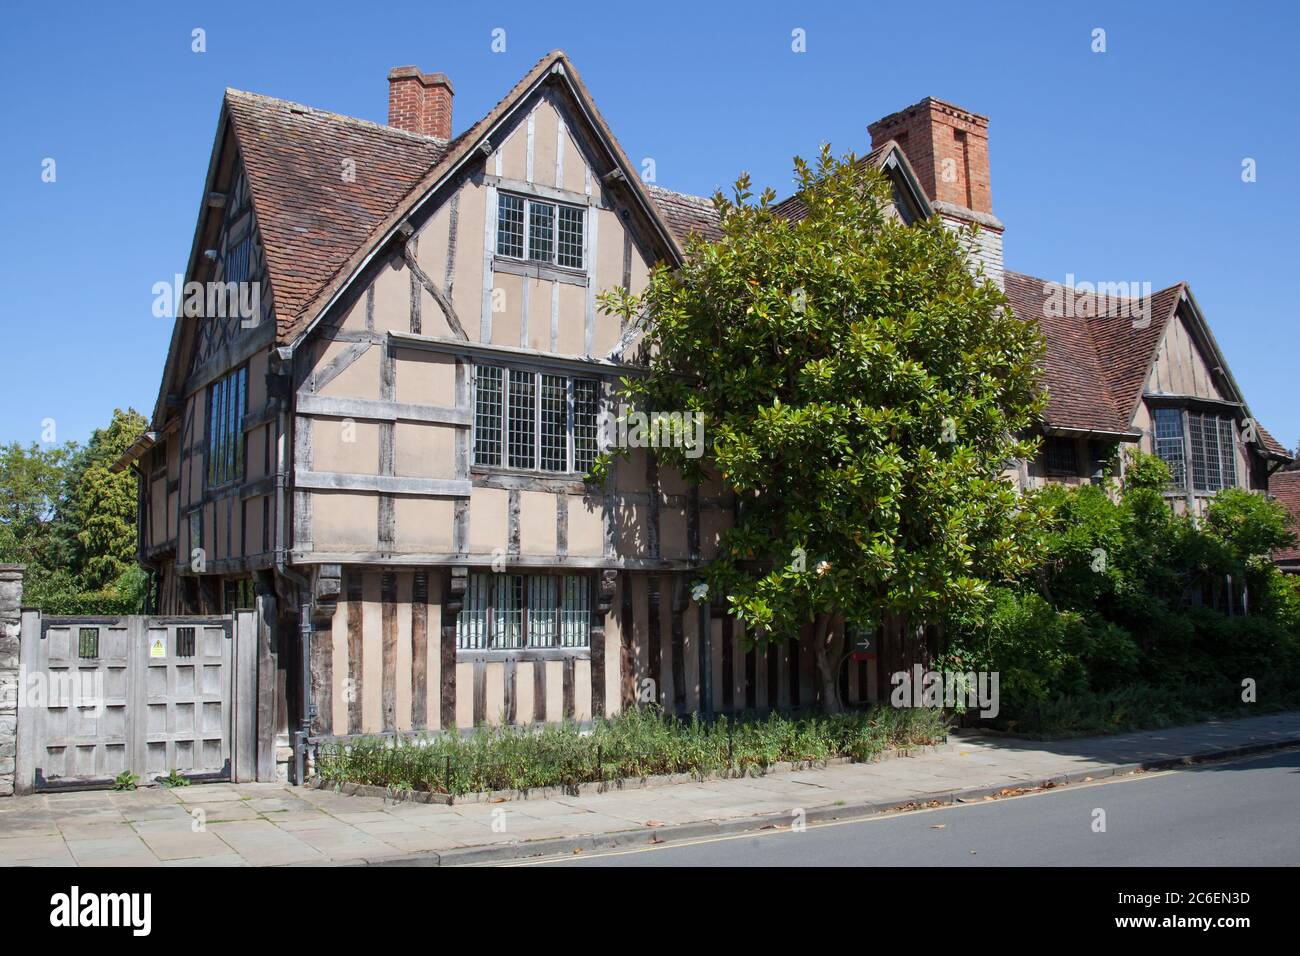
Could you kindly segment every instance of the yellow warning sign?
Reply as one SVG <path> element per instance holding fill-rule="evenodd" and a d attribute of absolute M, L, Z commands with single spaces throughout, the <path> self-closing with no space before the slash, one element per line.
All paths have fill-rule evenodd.
<path fill-rule="evenodd" d="M 151 642 L 150 653 L 150 658 L 165 658 L 166 654 L 165 638 L 156 638 Z"/>

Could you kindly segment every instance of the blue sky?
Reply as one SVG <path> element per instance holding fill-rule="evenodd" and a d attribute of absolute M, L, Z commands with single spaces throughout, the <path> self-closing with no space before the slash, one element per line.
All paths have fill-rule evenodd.
<path fill-rule="evenodd" d="M 868 146 L 867 123 L 931 94 L 989 115 L 993 209 L 1006 224 L 1007 267 L 1057 280 L 1150 281 L 1155 288 L 1188 279 L 1257 417 L 1288 447 L 1300 441 L 1295 280 L 1300 212 L 1300 125 L 1296 121 L 1298 13 L 1291 3 L 946 3 L 527 3 L 228 3 L 8 4 L 0 15 L 0 283 L 0 442 L 40 440 L 42 419 L 55 419 L 58 440 L 84 439 L 119 406 L 152 409 L 168 341 L 170 321 L 153 317 L 151 286 L 185 267 L 224 86 L 250 90 L 380 122 L 386 119 L 386 72 L 405 63 L 449 74 L 455 87 L 455 131 L 477 119 L 548 49 L 568 51 L 630 158 L 653 157 L 660 186 L 706 194 L 748 169 L 757 184 L 789 193 L 791 156 L 812 154 L 824 140 L 840 151 Z M 191 52 L 191 30 L 206 30 L 207 53 Z M 806 30 L 807 52 L 791 52 L 793 29 Z M 1106 53 L 1092 53 L 1092 30 L 1106 30 Z M 506 52 L 491 52 L 493 29 L 506 30 Z M 1256 160 L 1257 182 L 1242 183 L 1241 164 Z M 56 182 L 41 182 L 45 158 L 56 160 Z"/>

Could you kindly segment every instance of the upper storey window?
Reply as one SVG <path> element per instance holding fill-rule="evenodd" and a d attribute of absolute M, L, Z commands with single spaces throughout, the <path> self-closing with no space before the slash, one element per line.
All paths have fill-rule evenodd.
<path fill-rule="evenodd" d="M 207 482 L 210 487 L 228 483 L 242 477 L 244 461 L 244 439 L 242 422 L 246 409 L 247 366 L 230 373 L 209 386 L 207 428 Z"/>
<path fill-rule="evenodd" d="M 498 225 L 496 253 L 501 256 L 555 265 L 566 268 L 584 269 L 585 208 L 501 193 L 498 197 Z"/>
<path fill-rule="evenodd" d="M 1191 453 L 1190 469 L 1193 492 L 1213 492 L 1238 485 L 1234 420 L 1230 417 L 1197 413 L 1174 408 L 1155 409 L 1155 445 L 1157 454 L 1170 466 L 1175 487 L 1185 491 L 1188 470 L 1185 450 L 1189 443 Z"/>

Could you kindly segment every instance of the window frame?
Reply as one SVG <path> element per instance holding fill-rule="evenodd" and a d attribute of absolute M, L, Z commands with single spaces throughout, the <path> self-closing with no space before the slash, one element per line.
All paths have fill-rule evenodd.
<path fill-rule="evenodd" d="M 235 241 L 227 240 L 227 245 L 222 261 L 222 282 L 246 283 L 251 279 L 253 240 L 251 228 Z"/>
<path fill-rule="evenodd" d="M 594 605 L 594 577 L 591 573 L 555 572 L 496 572 L 479 570 L 469 572 L 461 611 L 457 615 L 455 639 L 457 654 L 501 654 L 515 656 L 539 653 L 580 654 L 592 650 L 592 616 Z M 535 602 L 548 595 L 543 607 L 550 624 L 541 629 L 542 618 L 536 619 L 532 613 Z M 545 643 L 533 637 L 535 626 L 546 635 Z M 503 595 L 510 606 L 502 607 Z M 501 633 L 509 639 L 500 640 Z"/>
<path fill-rule="evenodd" d="M 497 200 L 494 252 L 495 257 L 523 263 L 538 263 L 549 267 L 581 274 L 587 271 L 589 259 L 587 252 L 588 231 L 586 227 L 589 207 L 561 200 L 509 191 L 500 191 Z M 561 217 L 560 212 L 561 208 L 577 213 L 580 226 L 579 265 L 561 263 Z M 518 242 L 511 241 L 508 246 L 521 248 L 522 254 L 516 255 L 508 251 L 502 251 L 502 208 L 501 199 L 507 197 L 522 202 L 521 234 Z M 533 255 L 533 207 L 550 206 L 549 223 L 549 254 L 545 259 Z"/>
<path fill-rule="evenodd" d="M 205 487 L 210 489 L 225 487 L 243 480 L 246 466 L 246 437 L 243 430 L 243 423 L 248 414 L 247 364 L 231 370 L 211 382 L 205 390 Z"/>
<path fill-rule="evenodd" d="M 561 369 L 524 366 L 507 363 L 476 363 L 472 367 L 472 406 L 474 410 L 471 431 L 472 467 L 529 475 L 563 477 L 585 476 L 601 450 L 599 438 L 603 379 Z M 554 385 L 547 386 L 547 379 L 563 380 L 564 453 L 562 469 L 543 468 L 543 461 L 555 461 L 553 454 L 548 460 L 545 453 L 544 389 L 549 387 L 554 395 Z M 517 459 L 511 423 L 519 409 L 512 408 L 512 382 L 521 375 L 531 379 L 527 427 L 531 451 L 528 465 L 513 464 Z M 488 407 L 500 419 L 493 429 L 495 448 L 480 448 L 480 413 L 487 413 Z M 486 406 L 480 399 L 480 372 L 484 369 L 494 370 L 493 389 L 499 391 Z M 579 402 L 579 383 L 589 383 L 592 397 L 589 421 L 578 422 L 578 414 L 585 411 L 585 399 Z M 580 458 L 587 459 L 585 466 L 580 468 Z M 583 447 L 580 454 L 579 438 Z"/>
<path fill-rule="evenodd" d="M 1242 475 L 1237 460 L 1237 429 L 1235 416 L 1210 408 L 1173 405 L 1157 405 L 1151 410 L 1151 432 L 1153 452 L 1170 467 L 1172 476 L 1171 487 L 1176 493 L 1209 496 L 1228 488 L 1241 487 Z M 1161 434 L 1161 420 L 1163 416 L 1167 432 L 1171 421 L 1177 423 L 1178 435 Z"/>
<path fill-rule="evenodd" d="M 1046 473 L 1051 476 L 1068 477 L 1079 477 L 1079 466 L 1078 443 L 1074 436 L 1046 435 L 1043 450 L 1043 462 Z M 1063 450 L 1068 450 L 1069 467 L 1063 467 L 1061 463 L 1061 455 Z"/>

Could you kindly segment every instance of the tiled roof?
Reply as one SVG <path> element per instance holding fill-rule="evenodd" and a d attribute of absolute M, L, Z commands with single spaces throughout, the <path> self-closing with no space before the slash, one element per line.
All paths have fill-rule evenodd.
<path fill-rule="evenodd" d="M 1293 461 L 1294 456 L 1291 450 L 1282 445 L 1279 441 L 1260 425 L 1258 429 L 1261 440 L 1266 449 L 1271 453 Z"/>
<path fill-rule="evenodd" d="M 1106 313 L 1087 320 L 1096 344 L 1099 358 L 1120 412 L 1126 419 L 1133 413 L 1142 394 L 1158 347 L 1185 287 L 1179 283 L 1152 294 L 1150 302 L 1140 305 L 1150 310 L 1139 319 L 1133 318 L 1137 314 L 1133 300 L 1103 299 L 1093 298 L 1109 305 Z"/>
<path fill-rule="evenodd" d="M 376 242 L 444 175 L 532 84 L 552 69 L 567 68 L 582 94 L 591 99 L 561 51 L 553 51 L 538 61 L 486 116 L 450 142 L 251 93 L 227 89 L 225 103 L 242 157 L 263 242 L 281 342 L 292 341 L 356 269 Z M 1051 316 L 1043 306 L 1053 285 L 1031 276 L 1006 272 L 1006 293 L 1018 317 L 1039 322 L 1048 344 L 1043 373 L 1050 397 L 1046 414 L 1048 426 L 1115 433 L 1127 432 L 1160 338 L 1185 286 L 1178 284 L 1153 295 L 1150 324 L 1137 328 L 1129 317 L 1114 317 L 1123 301 L 1111 299 L 1099 318 Z M 691 233 L 713 242 L 721 237 L 720 217 L 711 199 L 648 186 L 653 214 L 681 245 Z M 775 214 L 797 221 L 806 211 L 798 194 L 773 205 Z M 897 145 L 890 141 L 861 159 L 878 168 Z M 1286 449 L 1261 429 L 1264 444 L 1273 454 L 1287 455 Z M 601 117 L 593 116 L 623 162 L 627 160 Z M 355 179 L 349 183 L 343 175 L 346 160 L 354 162 Z"/>
<path fill-rule="evenodd" d="M 408 186 L 403 196 L 386 215 L 374 222 L 362 241 L 354 245 L 352 252 L 306 303 L 299 314 L 288 326 L 286 338 L 291 338 L 301 332 L 338 291 L 342 289 L 376 244 L 408 215 L 439 181 L 459 164 L 495 125 L 508 115 L 527 90 L 554 74 L 565 75 L 626 176 L 635 169 L 612 133 L 577 71 L 562 50 L 554 50 L 542 57 L 486 115 L 445 146 L 445 152 Z M 655 228 L 664 238 L 663 254 L 674 259 L 680 252 L 672 246 L 672 234 L 657 206 L 646 196 L 644 208 Z M 640 189 L 640 179 L 636 178 L 630 188 L 635 192 Z"/>
<path fill-rule="evenodd" d="M 1048 404 L 1044 417 L 1049 426 L 1112 433 L 1130 432 L 1129 416 L 1121 413 L 1109 376 L 1105 373 L 1089 321 L 1084 318 L 1050 314 L 1053 310 L 1046 307 L 1054 285 L 1041 279 L 1006 270 L 1004 277 L 1005 292 L 1015 314 L 1024 321 L 1037 322 L 1044 333 L 1046 349 L 1043 366 L 1044 384 L 1048 391 Z"/>
<path fill-rule="evenodd" d="M 661 214 L 679 242 L 684 243 L 688 235 L 697 234 L 710 242 L 721 238 L 720 216 L 711 198 L 682 193 L 651 185 L 649 191 Z M 792 221 L 798 221 L 806 215 L 806 207 L 800 195 L 796 193 L 772 205 L 772 211 L 776 216 Z M 860 162 L 879 168 L 889 152 L 896 144 L 890 141 L 863 157 Z"/>
<path fill-rule="evenodd" d="M 241 153 L 263 242 L 281 341 L 285 338 L 303 308 L 430 168 L 448 152 L 448 142 L 247 92 L 226 90 L 225 100 Z M 355 180 L 347 182 L 344 169 L 355 170 Z"/>
<path fill-rule="evenodd" d="M 1276 472 L 1270 477 L 1268 490 L 1271 495 L 1289 511 L 1295 524 L 1295 529 L 1300 535 L 1300 470 Z M 1300 562 L 1300 542 L 1297 545 L 1274 553 L 1274 561 Z"/>
<path fill-rule="evenodd" d="M 662 217 L 679 242 L 684 244 L 689 235 L 696 234 L 709 241 L 715 241 L 722 236 L 719 214 L 711 199 L 677 192 L 650 185 L 648 190 Z"/>
<path fill-rule="evenodd" d="M 774 204 L 772 208 L 775 215 L 793 221 L 798 221 L 804 218 L 807 213 L 806 206 L 800 194 L 796 193 Z M 859 163 L 879 169 L 888 153 L 898 145 L 894 141 L 890 140 L 859 159 Z"/>

